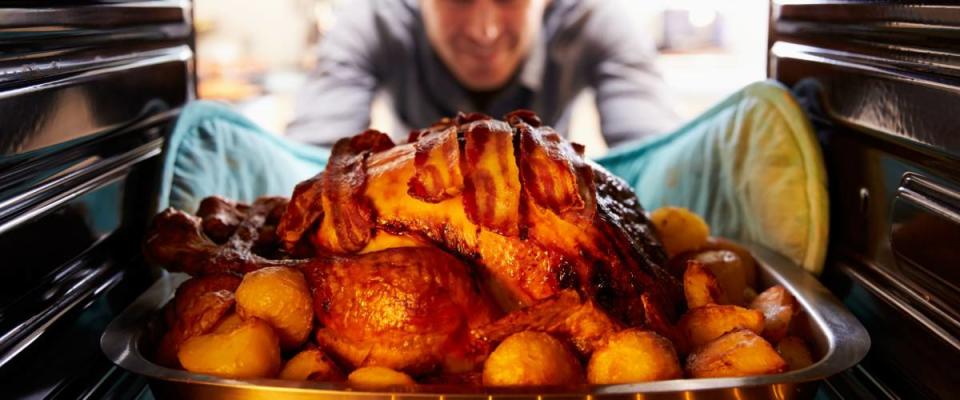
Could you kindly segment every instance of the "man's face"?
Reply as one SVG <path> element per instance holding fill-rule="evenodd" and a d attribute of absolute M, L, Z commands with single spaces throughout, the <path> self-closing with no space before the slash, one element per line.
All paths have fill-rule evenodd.
<path fill-rule="evenodd" d="M 492 91 L 501 88 L 510 80 L 526 57 L 541 29 L 543 14 L 549 0 L 421 0 L 422 13 L 428 39 L 440 58 L 462 85 L 473 91 Z"/>

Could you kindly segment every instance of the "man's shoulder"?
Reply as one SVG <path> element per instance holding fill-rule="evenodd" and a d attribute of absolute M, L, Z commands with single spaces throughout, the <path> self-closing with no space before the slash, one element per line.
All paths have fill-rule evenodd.
<path fill-rule="evenodd" d="M 359 0 L 355 1 L 342 1 L 337 3 L 335 10 L 336 19 L 335 26 L 344 23 L 354 29 L 369 29 L 379 35 L 398 36 L 410 36 L 413 27 L 421 23 L 419 4 L 417 0 Z"/>
<path fill-rule="evenodd" d="M 380 55 L 394 57 L 401 56 L 407 53 L 415 44 L 420 22 L 420 14 L 418 0 L 353 0 L 337 2 L 335 10 L 335 21 L 331 35 L 336 37 L 343 41 L 354 43 L 364 47 L 355 51 L 361 52 L 365 51 L 375 57 Z"/>
<path fill-rule="evenodd" d="M 389 30 L 389 33 L 409 32 L 411 27 L 420 23 L 420 9 L 418 0 L 365 0 L 369 6 L 369 11 L 376 21 L 387 27 L 396 28 Z M 354 2 L 344 2 L 343 7 L 350 7 Z"/>
<path fill-rule="evenodd" d="M 624 0 L 554 0 L 551 5 L 548 17 L 545 22 L 548 32 L 557 35 L 569 35 L 571 31 L 580 36 L 588 36 L 598 33 L 596 28 L 609 24 L 624 24 L 631 20 L 629 13 L 629 8 Z"/>
<path fill-rule="evenodd" d="M 415 14 L 419 14 L 419 10 L 420 8 L 418 0 L 361 0 L 367 2 L 378 15 L 399 17 L 404 19 Z M 342 2 L 343 6 L 349 6 L 356 3 L 352 2 Z"/>
<path fill-rule="evenodd" d="M 588 52 L 603 53 L 610 47 L 632 47 L 638 44 L 646 44 L 650 39 L 633 7 L 627 0 L 555 0 L 550 15 L 545 22 L 545 31 L 552 48 L 563 48 L 576 47 Z"/>

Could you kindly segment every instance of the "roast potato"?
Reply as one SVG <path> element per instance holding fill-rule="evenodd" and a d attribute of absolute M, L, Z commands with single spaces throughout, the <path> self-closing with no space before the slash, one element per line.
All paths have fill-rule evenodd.
<path fill-rule="evenodd" d="M 718 300 L 718 304 L 725 304 L 744 305 L 745 291 L 747 288 L 747 279 L 746 272 L 740 257 L 735 252 L 724 250 L 699 251 L 693 258 L 712 272 L 721 290 Z"/>
<path fill-rule="evenodd" d="M 230 378 L 257 378 L 274 376 L 279 369 L 281 361 L 278 337 L 268 323 L 256 318 L 243 319 L 234 313 L 222 321 L 212 332 L 190 338 L 181 345 L 178 354 L 178 358 L 182 366 L 188 371 Z"/>
<path fill-rule="evenodd" d="M 587 381 L 592 384 L 610 384 L 640 382 L 681 378 L 682 372 L 675 349 L 669 340 L 653 332 L 636 329 L 629 329 L 612 334 L 607 343 L 592 354 L 587 367 Z"/>
<path fill-rule="evenodd" d="M 688 251 L 696 250 L 706 244 L 709 236 L 709 227 L 701 217 L 685 208 L 675 207 L 661 207 L 651 213 L 650 219 L 657 232 L 662 244 L 667 252 L 668 256 L 672 257 Z"/>
<path fill-rule="evenodd" d="M 267 267 L 246 274 L 236 291 L 237 305 L 237 313 L 244 318 L 255 317 L 267 322 L 275 329 L 284 350 L 292 350 L 298 348 L 307 338 L 312 330 L 313 312 L 310 291 L 300 270 L 284 267 Z"/>
<path fill-rule="evenodd" d="M 763 336 L 772 342 L 777 342 L 787 334 L 793 315 L 797 312 L 798 306 L 792 295 L 782 285 L 777 285 L 767 289 L 758 295 L 750 304 L 750 308 L 762 312 L 764 316 L 764 328 L 762 332 Z"/>
<path fill-rule="evenodd" d="M 790 370 L 796 370 L 804 368 L 813 364 L 813 357 L 808 347 L 803 339 L 795 336 L 786 336 L 777 345 L 777 350 L 787 364 Z"/>
<path fill-rule="evenodd" d="M 786 370 L 787 364 L 766 340 L 749 329 L 737 329 L 721 336 L 699 348 L 688 356 L 686 363 L 687 373 L 694 378 L 723 377 L 735 377 L 781 373 Z"/>
<path fill-rule="evenodd" d="M 222 319 L 226 315 L 233 309 L 235 301 L 234 294 L 226 289 L 203 293 L 194 292 L 189 295 L 189 307 L 182 307 L 182 312 L 172 311 L 167 314 L 173 315 L 166 318 L 172 318 L 173 322 L 169 329 L 163 336 L 157 349 L 156 360 L 159 364 L 172 367 L 179 367 L 178 353 L 182 344 L 188 339 L 212 331 Z M 176 307 L 168 307 L 167 310 L 174 310 Z M 175 298 L 174 304 L 178 303 L 179 298 Z"/>
<path fill-rule="evenodd" d="M 723 294 L 715 276 L 711 271 L 696 260 L 689 260 L 683 276 L 683 287 L 688 309 L 692 309 L 709 304 L 719 304 Z"/>
<path fill-rule="evenodd" d="M 764 318 L 762 312 L 733 305 L 717 305 L 711 304 L 690 310 L 682 316 L 678 323 L 679 330 L 686 336 L 690 349 L 695 349 L 721 336 L 726 333 L 739 328 L 747 329 L 759 334 L 764 330 Z"/>
<path fill-rule="evenodd" d="M 177 353 L 182 342 L 189 338 L 209 331 L 229 312 L 233 309 L 235 302 L 234 292 L 241 280 L 238 276 L 226 273 L 215 273 L 208 275 L 191 278 L 181 284 L 177 289 L 174 299 L 164 307 L 164 319 L 168 328 L 158 347 L 155 359 L 159 364 L 172 367 L 178 367 Z"/>
<path fill-rule="evenodd" d="M 747 287 L 752 288 L 757 284 L 757 267 L 756 262 L 749 250 L 729 240 L 719 237 L 710 237 L 704 246 L 700 250 L 724 250 L 733 252 L 738 256 L 744 273 Z"/>
<path fill-rule="evenodd" d="M 342 381 L 344 378 L 338 367 L 318 348 L 312 347 L 304 350 L 298 353 L 285 363 L 279 375 L 280 379 L 297 380 L 334 381 Z"/>
<path fill-rule="evenodd" d="M 669 271 L 676 276 L 683 277 L 687 272 L 690 262 L 696 262 L 711 272 L 719 290 L 712 303 L 719 304 L 725 304 L 744 305 L 749 304 L 748 299 L 749 293 L 752 289 L 747 283 L 747 268 L 741 258 L 737 253 L 727 250 L 698 250 L 685 253 L 671 259 L 667 264 Z M 696 303 L 701 306 L 706 303 Z"/>
<path fill-rule="evenodd" d="M 175 304 L 175 312 L 180 315 L 195 307 L 200 297 L 206 293 L 224 290 L 234 293 L 241 282 L 241 277 L 227 273 L 213 273 L 211 274 L 192 278 L 184 282 L 177 288 L 174 302 Z"/>
<path fill-rule="evenodd" d="M 414 385 L 415 381 L 407 374 L 389 368 L 376 366 L 368 366 L 359 368 L 350 373 L 347 379 L 349 384 L 362 388 L 381 388 L 395 386 L 403 386 Z"/>
<path fill-rule="evenodd" d="M 484 386 L 520 386 L 565 385 L 582 383 L 584 379 L 581 365 L 570 350 L 560 341 L 546 333 L 531 331 L 523 331 L 510 336 L 497 346 L 484 363 L 482 381 Z"/>

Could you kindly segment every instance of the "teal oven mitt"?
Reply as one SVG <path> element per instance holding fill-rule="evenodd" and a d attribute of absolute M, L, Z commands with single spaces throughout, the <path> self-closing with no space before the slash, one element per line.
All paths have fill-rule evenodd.
<path fill-rule="evenodd" d="M 648 211 L 664 206 L 686 207 L 704 217 L 714 235 L 755 242 L 786 256 L 813 273 L 820 273 L 826 253 L 828 229 L 828 204 L 825 169 L 819 147 L 805 114 L 787 89 L 775 82 L 768 81 L 751 84 L 727 98 L 675 132 L 631 146 L 616 149 L 596 161 L 629 182 Z"/>
<path fill-rule="evenodd" d="M 287 140 L 266 131 L 225 105 L 208 101 L 194 101 L 184 108 L 166 142 L 161 179 L 161 186 L 157 203 L 158 211 L 170 206 L 190 212 L 195 212 L 201 200 L 207 196 L 216 195 L 248 203 L 261 196 L 270 195 L 289 197 L 297 183 L 318 173 L 323 169 L 329 155 L 329 150 Z"/>

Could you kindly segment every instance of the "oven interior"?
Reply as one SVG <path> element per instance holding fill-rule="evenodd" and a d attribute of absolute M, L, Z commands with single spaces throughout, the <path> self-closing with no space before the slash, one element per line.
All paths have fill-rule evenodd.
<path fill-rule="evenodd" d="M 141 262 L 139 241 L 152 206 L 163 139 L 181 106 L 195 96 L 191 5 L 189 1 L 146 1 L 0 1 L 0 205 L 0 381 L 11 398 L 152 398 L 145 380 L 115 367 L 101 352 L 98 342 L 105 326 L 158 276 Z M 881 1 L 773 1 L 770 16 L 769 76 L 791 86 L 813 121 L 827 165 L 831 206 L 831 235 L 827 267 L 821 279 L 853 311 L 871 333 L 873 347 L 861 365 L 821 382 L 818 398 L 948 398 L 960 389 L 952 368 L 960 364 L 960 186 L 960 73 L 960 6 Z"/>

